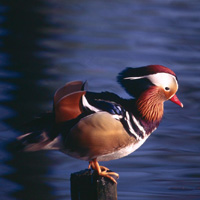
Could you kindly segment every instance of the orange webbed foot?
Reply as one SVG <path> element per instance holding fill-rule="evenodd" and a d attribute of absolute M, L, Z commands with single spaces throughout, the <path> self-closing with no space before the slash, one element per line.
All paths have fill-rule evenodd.
<path fill-rule="evenodd" d="M 109 172 L 109 169 L 107 167 L 101 166 L 99 164 L 96 159 L 93 159 L 93 160 L 89 162 L 89 164 L 88 168 L 92 168 L 92 169 L 97 171 L 100 176 L 106 177 L 113 181 L 113 182 L 117 184 L 117 181 L 110 175 L 113 175 L 117 177 L 118 178 L 119 178 L 119 174 L 118 174 L 114 172 Z"/>

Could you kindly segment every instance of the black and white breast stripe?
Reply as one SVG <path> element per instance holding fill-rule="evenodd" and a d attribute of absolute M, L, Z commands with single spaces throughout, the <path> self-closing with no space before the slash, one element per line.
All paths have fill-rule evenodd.
<path fill-rule="evenodd" d="M 106 100 L 93 100 L 90 104 L 88 101 L 85 96 L 86 95 L 83 95 L 82 100 L 82 104 L 84 109 L 93 113 L 105 111 L 111 114 L 113 118 L 120 121 L 124 127 L 127 132 L 133 136 L 138 140 L 142 140 L 146 136 L 146 132 L 142 125 L 141 124 L 132 113 L 127 111 L 120 105 L 114 102 L 110 102 Z M 104 107 L 102 106 L 103 104 L 104 106 Z"/>
<path fill-rule="evenodd" d="M 133 114 L 127 111 L 126 110 L 126 115 L 125 120 L 128 126 L 128 128 L 132 135 L 133 134 L 136 138 L 136 139 L 140 140 L 144 138 L 146 136 L 146 132 L 143 127 L 140 123 L 135 117 Z"/>

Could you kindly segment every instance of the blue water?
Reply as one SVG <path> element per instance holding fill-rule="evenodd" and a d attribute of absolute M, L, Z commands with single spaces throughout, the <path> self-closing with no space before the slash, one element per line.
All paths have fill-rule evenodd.
<path fill-rule="evenodd" d="M 90 91 L 110 91 L 124 97 L 129 97 L 118 84 L 115 79 L 117 74 L 126 67 L 137 67 L 152 64 L 162 64 L 175 71 L 179 80 L 179 90 L 177 95 L 184 105 L 183 110 L 170 102 L 165 103 L 165 114 L 162 122 L 159 127 L 140 149 L 127 157 L 118 160 L 101 163 L 120 174 L 118 182 L 118 200 L 200 200 L 200 192 L 200 92 L 200 0 L 168 0 L 164 1 L 154 0 L 124 0 L 99 1 L 95 0 L 58 1 L 54 0 L 23 0 L 21 1 L 5 1 L 0 4 L 0 117 L 0 153 L 1 163 L 0 167 L 1 199 L 6 200 L 22 199 L 27 200 L 63 200 L 70 199 L 70 174 L 77 171 L 87 168 L 87 163 L 69 157 L 59 152 L 13 153 L 10 149 L 10 142 L 21 133 L 20 128 L 23 123 L 52 108 L 52 98 L 56 89 L 71 80 L 88 80 Z"/>

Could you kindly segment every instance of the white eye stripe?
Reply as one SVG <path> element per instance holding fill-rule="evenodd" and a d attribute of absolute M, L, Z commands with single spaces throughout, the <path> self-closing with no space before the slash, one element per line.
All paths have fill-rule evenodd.
<path fill-rule="evenodd" d="M 145 78 L 149 79 L 153 84 L 157 86 L 168 87 L 174 82 L 178 85 L 177 81 L 175 77 L 175 76 L 172 75 L 167 73 L 155 73 L 157 74 L 153 74 L 137 77 L 127 77 L 123 79 L 135 80 Z"/>
<path fill-rule="evenodd" d="M 145 78 L 148 76 L 141 76 L 139 77 L 127 77 L 123 79 L 135 80 Z"/>

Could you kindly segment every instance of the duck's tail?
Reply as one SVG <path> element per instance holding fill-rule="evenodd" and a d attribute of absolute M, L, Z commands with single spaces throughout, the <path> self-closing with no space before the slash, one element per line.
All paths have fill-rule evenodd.
<path fill-rule="evenodd" d="M 37 118 L 29 123 L 26 124 L 26 134 L 22 135 L 17 138 L 18 142 L 18 148 L 23 151 L 32 151 L 47 150 L 60 149 L 60 139 L 58 136 L 58 132 L 56 129 L 55 121 L 53 113 L 47 113 L 41 116 L 42 117 Z"/>
<path fill-rule="evenodd" d="M 87 82 L 78 81 L 74 81 L 66 84 L 55 92 L 54 99 L 53 112 L 46 113 L 32 121 L 25 126 L 25 130 L 22 131 L 27 134 L 22 135 L 17 138 L 19 142 L 18 142 L 24 151 L 32 151 L 56 149 L 59 150 L 62 148 L 61 137 L 59 134 L 62 129 L 62 122 L 69 121 L 81 114 L 79 103 L 80 97 L 86 92 L 84 92 L 87 86 Z M 57 115 L 57 117 L 54 116 Z"/>

